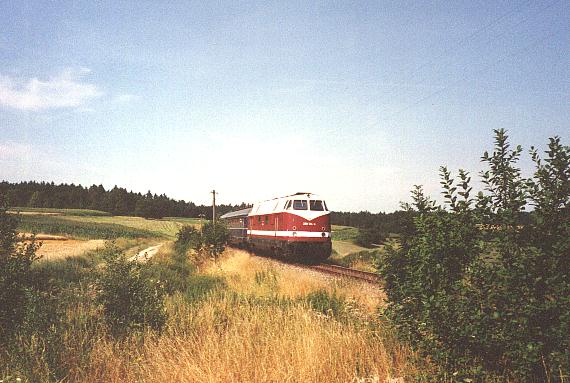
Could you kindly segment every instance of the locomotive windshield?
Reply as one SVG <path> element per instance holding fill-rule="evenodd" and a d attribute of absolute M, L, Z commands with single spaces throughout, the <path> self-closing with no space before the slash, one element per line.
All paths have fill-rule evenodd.
<path fill-rule="evenodd" d="M 306 200 L 294 200 L 293 203 L 293 209 L 296 210 L 308 210 L 308 205 Z"/>
<path fill-rule="evenodd" d="M 324 201 L 318 200 L 311 200 L 310 203 L 310 210 L 315 211 L 324 211 L 325 209 L 323 202 Z"/>

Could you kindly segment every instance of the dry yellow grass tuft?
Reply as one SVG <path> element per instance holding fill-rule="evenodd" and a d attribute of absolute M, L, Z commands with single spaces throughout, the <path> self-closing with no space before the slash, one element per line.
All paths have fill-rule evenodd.
<path fill-rule="evenodd" d="M 38 255 L 42 256 L 42 260 L 53 260 L 80 255 L 88 251 L 96 250 L 96 249 L 105 247 L 105 240 L 88 240 L 84 241 L 80 240 L 41 240 L 42 245 L 37 252 Z"/>
<path fill-rule="evenodd" d="M 294 298 L 319 290 L 325 290 L 339 293 L 367 308 L 372 312 L 384 301 L 385 295 L 379 287 L 368 283 L 344 278 L 340 278 L 292 265 L 282 263 L 274 260 L 256 256 L 242 250 L 228 249 L 221 260 L 215 263 L 210 263 L 204 268 L 203 272 L 224 277 L 231 288 L 241 293 L 264 296 L 270 295 Z"/>
<path fill-rule="evenodd" d="M 383 382 L 411 371 L 413 367 L 406 362 L 410 359 L 410 352 L 391 343 L 391 336 L 369 326 L 342 323 L 318 314 L 301 303 L 285 304 L 273 302 L 259 302 L 229 294 L 221 296 L 211 296 L 197 308 L 191 307 L 178 295 L 168 301 L 168 310 L 171 315 L 167 330 L 161 335 L 147 333 L 143 341 L 134 337 L 118 342 L 103 340 L 97 343 L 91 355 L 88 369 L 82 371 L 81 381 L 132 382 L 347 382 L 363 380 Z"/>

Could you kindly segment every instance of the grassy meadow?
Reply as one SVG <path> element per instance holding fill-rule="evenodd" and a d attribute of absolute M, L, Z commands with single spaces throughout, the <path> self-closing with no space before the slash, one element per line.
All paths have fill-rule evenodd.
<path fill-rule="evenodd" d="M 370 249 L 357 245 L 355 241 L 359 233 L 358 228 L 346 226 L 332 225 L 332 245 L 333 251 L 330 258 L 327 261 L 331 263 L 364 271 L 376 271 L 376 261 L 383 250 L 384 252 L 384 247 Z"/>
<path fill-rule="evenodd" d="M 100 249 L 79 256 L 37 263 L 34 268 L 40 279 L 61 286 L 57 294 L 41 304 L 43 312 L 58 318 L 48 330 L 19 338 L 10 352 L 0 352 L 0 378 L 5 382 L 15 382 L 17 377 L 24 382 L 97 382 L 336 382 L 368 381 L 401 382 L 421 369 L 428 368 L 407 348 L 397 342 L 388 324 L 379 321 L 377 312 L 384 298 L 378 287 L 317 275 L 237 250 L 227 249 L 220 260 L 194 264 L 175 260 L 173 246 L 167 243 L 148 264 L 150 277 L 159 275 L 163 283 L 175 286 L 165 298 L 167 322 L 162 332 L 143 330 L 118 336 L 112 334 L 95 299 L 94 279 L 102 262 Z M 122 239 L 116 242 L 123 249 L 130 249 L 136 240 Z"/>

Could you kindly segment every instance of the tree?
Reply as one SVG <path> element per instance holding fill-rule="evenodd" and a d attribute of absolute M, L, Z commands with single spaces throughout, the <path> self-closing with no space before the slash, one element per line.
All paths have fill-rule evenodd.
<path fill-rule="evenodd" d="M 399 333 L 459 381 L 488 380 L 509 378 L 521 381 L 557 381 L 570 370 L 570 283 L 568 279 L 570 239 L 570 148 L 561 144 L 559 138 L 551 138 L 544 162 L 533 148 L 530 153 L 537 170 L 532 178 L 524 180 L 517 165 L 522 147 L 511 149 L 505 130 L 496 130 L 495 135 L 495 150 L 491 153 L 484 152 L 482 160 L 489 168 L 480 174 L 486 189 L 475 197 L 471 196 L 470 176 L 462 170 L 456 180 L 445 167 L 441 167 L 441 182 L 445 199 L 445 206 L 438 206 L 417 187 L 412 194 L 413 204 L 405 206 L 416 211 L 415 231 L 402 237 L 400 246 L 390 246 L 380 265 L 389 302 L 386 314 L 392 319 Z M 529 202 L 535 210 L 529 215 L 523 212 Z"/>

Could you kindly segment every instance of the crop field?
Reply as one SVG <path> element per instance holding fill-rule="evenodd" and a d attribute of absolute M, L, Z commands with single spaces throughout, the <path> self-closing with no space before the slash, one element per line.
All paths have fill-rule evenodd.
<path fill-rule="evenodd" d="M 148 230 L 138 229 L 115 223 L 106 222 L 98 222 L 88 219 L 92 217 L 57 216 L 45 215 L 21 215 L 19 221 L 18 230 L 21 232 L 42 233 L 67 236 L 80 239 L 113 239 L 123 237 L 129 238 L 146 237 L 158 237 L 160 233 Z"/>
<path fill-rule="evenodd" d="M 332 237 L 333 241 L 353 241 L 358 235 L 358 228 L 347 226 L 336 225 L 332 225 L 331 229 L 332 231 Z"/>
<path fill-rule="evenodd" d="M 40 240 L 42 246 L 38 249 L 37 254 L 42 257 L 41 261 L 51 261 L 64 258 L 78 256 L 89 251 L 100 249 L 105 246 L 105 240 L 99 239 L 94 239 L 92 240 Z"/>
<path fill-rule="evenodd" d="M 110 216 L 105 213 L 92 210 L 68 209 L 28 209 L 19 214 L 20 224 L 18 228 L 20 232 L 27 232 L 62 235 L 80 239 L 113 239 L 122 237 L 129 238 L 138 238 L 161 237 L 172 239 L 183 225 L 200 225 L 200 219 L 186 218 L 146 219 L 139 217 L 117 216 Z"/>

